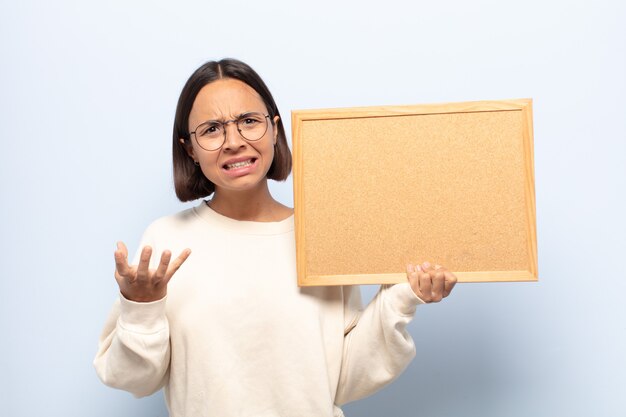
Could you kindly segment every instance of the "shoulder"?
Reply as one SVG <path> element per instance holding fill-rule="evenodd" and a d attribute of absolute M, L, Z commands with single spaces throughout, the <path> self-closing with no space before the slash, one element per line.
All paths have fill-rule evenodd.
<path fill-rule="evenodd" d="M 174 231 L 179 231 L 191 226 L 200 220 L 196 212 L 196 208 L 192 207 L 171 215 L 169 215 L 158 218 L 150 223 L 146 229 L 146 234 L 156 235 L 166 232 L 170 233 Z"/>

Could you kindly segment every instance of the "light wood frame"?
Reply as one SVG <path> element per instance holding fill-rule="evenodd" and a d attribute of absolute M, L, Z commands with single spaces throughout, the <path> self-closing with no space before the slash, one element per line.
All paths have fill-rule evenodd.
<path fill-rule="evenodd" d="M 538 280 L 533 145 L 532 99 L 515 99 L 439 104 L 292 111 L 292 124 L 294 167 L 293 174 L 297 273 L 299 286 L 400 283 L 406 281 L 405 263 L 428 260 L 449 267 L 462 282 L 513 281 L 534 281 Z M 384 204 L 366 198 L 358 191 L 364 189 L 373 190 L 371 181 L 381 180 L 375 187 L 386 187 L 384 181 L 389 181 L 389 155 L 412 147 L 413 151 L 422 149 L 412 138 L 401 143 L 399 138 L 414 126 L 416 130 L 410 134 L 431 138 L 423 142 L 456 164 L 454 170 L 466 173 L 477 167 L 485 174 L 479 193 L 493 185 L 494 201 L 506 201 L 495 214 L 490 214 L 492 203 L 472 210 L 485 210 L 485 215 L 470 220 L 491 234 L 484 239 L 485 245 L 497 249 L 488 251 L 484 248 L 464 255 L 464 248 L 453 248 L 462 232 L 468 235 L 466 241 L 475 241 L 477 233 L 463 223 L 470 210 L 461 212 L 454 204 L 446 205 L 453 199 L 436 200 L 431 206 L 419 192 L 420 188 L 434 190 L 450 190 L 461 176 L 445 176 L 449 182 L 436 185 L 438 178 L 423 180 L 428 171 L 390 182 L 392 188 L 407 186 L 402 192 L 387 196 Z M 444 236 L 450 222 L 442 223 L 428 235 L 436 236 L 442 248 L 448 243 L 452 246 L 450 254 L 444 249 L 438 251 L 438 259 L 416 259 L 412 256 L 430 256 L 427 235 L 415 244 L 410 235 L 407 247 L 397 247 L 398 258 L 390 263 L 385 259 L 378 259 L 380 248 L 393 249 L 383 243 L 396 240 L 398 234 L 383 236 L 386 231 L 398 227 L 398 207 L 410 204 L 411 217 L 413 204 L 425 213 L 433 208 L 460 222 L 449 230 L 450 236 Z M 348 214 L 344 214 L 340 222 L 355 224 L 361 215 L 369 230 L 378 231 L 381 243 L 363 242 L 361 238 L 352 241 L 358 253 L 349 253 L 353 248 L 334 221 L 340 221 L 326 209 L 338 200 L 355 205 Z M 466 161 L 453 146 L 461 146 L 475 156 L 474 166 L 465 170 L 460 166 Z M 406 155 L 409 167 L 427 164 L 430 157 Z M 407 224 L 407 235 L 426 228 L 413 219 Z M 495 230 L 488 230 L 493 223 L 481 223 L 486 216 L 493 216 Z M 372 220 L 369 207 L 376 206 L 378 217 Z M 457 185 L 455 197 L 469 187 Z M 334 163 L 334 159 L 341 159 L 349 171 Z M 369 140 L 370 131 L 378 134 L 374 140 Z M 387 161 L 387 168 L 380 168 L 380 160 Z M 407 202 L 403 192 L 416 200 Z M 356 155 L 358 166 L 349 165 Z M 340 185 L 347 177 L 352 185 Z M 309 171 L 316 171 L 316 177 L 306 176 Z M 337 255 L 328 248 L 336 244 Z M 511 186 L 503 186 L 497 181 L 507 181 Z M 442 164 L 433 162 L 435 172 Z M 417 247 L 422 253 L 408 253 Z M 455 270 L 454 266 L 464 266 L 464 270 Z M 367 265 L 367 271 L 360 269 L 360 265 Z M 458 138 L 465 135 L 469 136 L 463 141 Z M 341 206 L 334 211 L 342 212 Z M 360 158 L 364 154 L 372 157 Z"/>

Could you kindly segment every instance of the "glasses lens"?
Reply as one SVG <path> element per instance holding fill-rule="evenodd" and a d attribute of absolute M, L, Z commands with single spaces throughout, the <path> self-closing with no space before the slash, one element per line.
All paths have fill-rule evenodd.
<path fill-rule="evenodd" d="M 250 141 L 253 141 L 261 139 L 267 131 L 268 125 L 267 117 L 261 113 L 247 113 L 237 120 L 237 126 L 239 131 L 244 138 Z"/>
<path fill-rule="evenodd" d="M 223 131 L 224 127 L 221 123 L 217 122 L 207 122 L 197 127 L 195 135 L 199 146 L 206 150 L 215 150 L 222 146 L 224 139 L 224 135 Z"/>

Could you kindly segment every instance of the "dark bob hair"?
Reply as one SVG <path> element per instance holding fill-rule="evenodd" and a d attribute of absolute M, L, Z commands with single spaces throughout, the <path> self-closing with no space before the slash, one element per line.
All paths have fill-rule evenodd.
<path fill-rule="evenodd" d="M 287 142 L 283 122 L 275 102 L 268 88 L 258 74 L 248 65 L 235 59 L 225 59 L 218 61 L 209 61 L 197 69 L 190 77 L 183 88 L 179 98 L 176 110 L 173 131 L 173 172 L 175 191 L 179 200 L 185 202 L 208 196 L 216 190 L 213 183 L 207 179 L 201 170 L 187 154 L 185 146 L 190 144 L 191 139 L 188 125 L 190 112 L 197 95 L 203 87 L 217 80 L 224 79 L 234 79 L 244 82 L 258 93 L 268 110 L 269 120 L 273 122 L 275 116 L 279 116 L 279 120 L 274 127 L 277 131 L 277 142 L 272 163 L 267 174 L 267 178 L 283 182 L 291 172 L 292 158 Z M 181 143 L 180 139 L 184 140 L 185 144 Z"/>

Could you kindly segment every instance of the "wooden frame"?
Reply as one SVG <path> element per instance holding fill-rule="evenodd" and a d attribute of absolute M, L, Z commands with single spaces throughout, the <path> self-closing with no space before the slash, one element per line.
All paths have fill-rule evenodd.
<path fill-rule="evenodd" d="M 532 99 L 519 99 L 424 105 L 292 111 L 296 253 L 299 286 L 397 283 L 406 281 L 406 263 L 428 261 L 446 266 L 456 274 L 460 282 L 509 281 L 534 281 L 538 279 L 533 153 Z"/>

